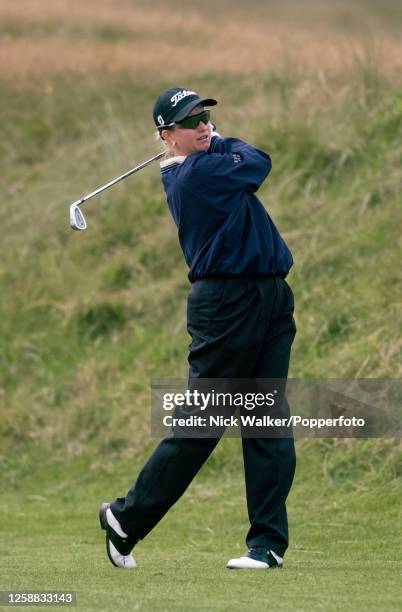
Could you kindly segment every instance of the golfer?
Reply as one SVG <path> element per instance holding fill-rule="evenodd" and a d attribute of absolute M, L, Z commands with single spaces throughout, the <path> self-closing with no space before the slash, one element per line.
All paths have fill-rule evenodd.
<path fill-rule="evenodd" d="M 171 214 L 178 229 L 178 237 L 189 271 L 189 279 L 192 285 L 188 300 L 187 328 L 192 340 L 189 349 L 189 380 L 210 378 L 287 379 L 291 347 L 296 331 L 293 315 L 294 306 L 292 290 L 285 280 L 293 261 L 289 250 L 264 207 L 255 194 L 270 172 L 271 160 L 266 153 L 236 138 L 223 138 L 214 132 L 208 108 L 217 104 L 217 100 L 201 97 L 190 89 L 176 87 L 163 92 L 155 103 L 153 115 L 158 131 L 168 150 L 167 157 L 161 164 L 161 176 Z M 132 552 L 136 543 L 144 538 L 182 495 L 219 441 L 219 437 L 180 438 L 169 436 L 160 442 L 126 496 L 100 506 L 100 523 L 106 534 L 107 555 L 114 566 L 127 569 L 137 567 Z M 284 554 L 288 546 L 288 526 L 285 502 L 293 481 L 295 466 L 294 438 L 248 438 L 242 437 L 248 512 L 250 525 L 246 538 L 247 551 L 242 557 L 229 560 L 226 567 L 234 569 L 264 569 L 282 566 Z"/>

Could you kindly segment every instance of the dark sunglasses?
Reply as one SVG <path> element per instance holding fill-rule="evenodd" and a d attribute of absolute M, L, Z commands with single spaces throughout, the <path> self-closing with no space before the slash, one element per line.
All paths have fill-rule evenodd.
<path fill-rule="evenodd" d="M 196 129 L 200 122 L 207 124 L 210 119 L 210 110 L 205 110 L 198 114 L 186 117 L 186 118 L 179 122 L 176 122 L 176 125 L 181 129 Z"/>

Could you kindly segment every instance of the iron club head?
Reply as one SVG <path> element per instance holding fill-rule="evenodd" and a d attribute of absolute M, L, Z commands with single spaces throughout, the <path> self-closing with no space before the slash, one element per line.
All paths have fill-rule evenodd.
<path fill-rule="evenodd" d="M 115 179 L 86 195 L 79 200 L 70 205 L 70 224 L 73 229 L 79 231 L 85 230 L 87 226 L 84 216 L 80 208 L 81 205 L 91 198 L 108 189 L 119 182 L 138 171 L 147 166 L 151 163 L 165 156 L 167 151 L 163 151 L 150 159 L 136 166 Z"/>
<path fill-rule="evenodd" d="M 73 203 L 70 207 L 70 224 L 73 229 L 79 231 L 84 231 L 87 227 L 86 221 L 82 212 L 77 203 Z"/>

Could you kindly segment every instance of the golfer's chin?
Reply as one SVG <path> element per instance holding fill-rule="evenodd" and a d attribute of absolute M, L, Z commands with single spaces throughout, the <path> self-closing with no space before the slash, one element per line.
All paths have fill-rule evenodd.
<path fill-rule="evenodd" d="M 175 154 L 180 155 L 190 155 L 202 152 L 205 152 L 209 150 L 211 139 L 209 136 L 208 138 L 204 140 L 193 142 L 191 146 L 186 149 L 175 149 Z"/>
<path fill-rule="evenodd" d="M 211 140 L 211 138 L 209 137 L 204 140 L 200 141 L 197 142 L 197 151 L 199 152 L 203 152 L 208 150 L 210 146 Z"/>

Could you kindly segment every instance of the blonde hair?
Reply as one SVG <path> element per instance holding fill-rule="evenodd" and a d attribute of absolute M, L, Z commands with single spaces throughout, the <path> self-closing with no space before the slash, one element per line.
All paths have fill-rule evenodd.
<path fill-rule="evenodd" d="M 164 152 L 166 157 L 167 158 L 172 157 L 176 154 L 172 151 L 172 147 L 164 140 L 162 139 L 161 134 L 159 130 L 156 130 L 154 133 L 155 140 L 160 144 L 160 152 Z"/>

